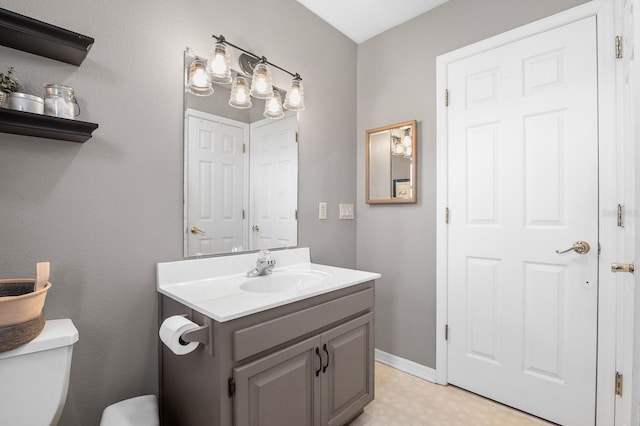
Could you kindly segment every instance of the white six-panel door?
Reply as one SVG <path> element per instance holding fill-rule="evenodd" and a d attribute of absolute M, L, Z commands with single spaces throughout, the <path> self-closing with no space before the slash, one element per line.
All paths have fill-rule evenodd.
<path fill-rule="evenodd" d="M 188 169 L 187 220 L 187 228 L 188 256 L 226 252 L 247 247 L 243 214 L 244 204 L 244 161 L 243 146 L 247 132 L 248 124 L 239 123 L 234 125 L 224 123 L 212 116 L 208 119 L 202 117 L 188 116 L 188 141 L 187 164 Z M 199 230 L 195 233 L 190 232 L 193 227 Z"/>
<path fill-rule="evenodd" d="M 591 17 L 451 63 L 446 71 L 451 103 L 448 108 L 449 205 L 451 214 L 448 245 L 448 382 L 563 425 L 590 425 L 595 420 L 598 261 L 598 139 L 596 17 Z M 592 249 L 583 255 L 573 251 L 557 254 L 579 241 L 586 241 Z"/>
<path fill-rule="evenodd" d="M 297 144 L 296 140 L 297 116 L 293 116 L 275 121 L 265 120 L 251 124 L 251 137 L 250 168 L 251 172 L 250 199 L 250 245 L 252 249 L 283 247 L 292 247 L 297 245 L 297 221 L 296 217 L 297 201 Z"/>

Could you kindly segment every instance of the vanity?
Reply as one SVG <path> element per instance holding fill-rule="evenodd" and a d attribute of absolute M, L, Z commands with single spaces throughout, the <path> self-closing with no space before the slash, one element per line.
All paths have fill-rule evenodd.
<path fill-rule="evenodd" d="M 184 315 L 198 325 L 207 325 L 205 343 L 186 355 L 177 355 L 161 343 L 160 378 L 161 419 L 163 425 L 274 425 L 343 425 L 355 418 L 374 397 L 374 281 L 379 274 L 310 263 L 309 248 L 272 251 L 269 258 L 276 263 L 270 275 L 247 278 L 246 273 L 256 266 L 256 253 L 157 264 L 160 323 L 173 315 Z"/>

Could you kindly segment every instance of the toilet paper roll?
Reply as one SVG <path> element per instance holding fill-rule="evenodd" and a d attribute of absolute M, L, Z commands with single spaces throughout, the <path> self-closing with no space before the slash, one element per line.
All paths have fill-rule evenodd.
<path fill-rule="evenodd" d="M 177 355 L 185 355 L 195 350 L 199 344 L 198 342 L 193 342 L 183 345 L 180 341 L 180 337 L 184 332 L 198 328 L 199 326 L 191 321 L 182 316 L 176 315 L 165 319 L 160 326 L 159 335 L 162 341 L 171 351 Z"/>

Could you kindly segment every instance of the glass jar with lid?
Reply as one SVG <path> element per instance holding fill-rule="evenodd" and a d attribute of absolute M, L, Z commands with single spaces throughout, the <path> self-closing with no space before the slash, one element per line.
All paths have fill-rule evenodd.
<path fill-rule="evenodd" d="M 79 108 L 72 88 L 68 86 L 60 84 L 45 84 L 44 113 L 46 115 L 69 119 L 73 119 L 79 115 Z"/>

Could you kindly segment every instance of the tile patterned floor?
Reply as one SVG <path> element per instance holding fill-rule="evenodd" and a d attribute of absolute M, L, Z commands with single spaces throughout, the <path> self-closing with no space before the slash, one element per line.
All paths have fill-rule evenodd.
<path fill-rule="evenodd" d="M 542 420 L 455 387 L 437 385 L 410 375 L 380 363 L 375 364 L 376 381 L 376 399 L 366 407 L 363 414 L 352 422 L 350 426 L 487 426 L 553 425 Z"/>

